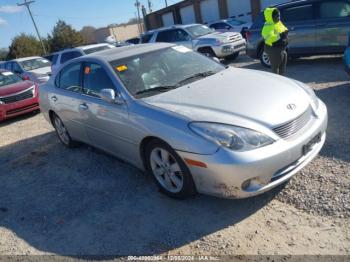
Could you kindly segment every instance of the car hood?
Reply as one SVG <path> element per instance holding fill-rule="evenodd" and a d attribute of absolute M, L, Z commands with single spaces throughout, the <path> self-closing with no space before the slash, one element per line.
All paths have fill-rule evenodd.
<path fill-rule="evenodd" d="M 20 92 L 29 88 L 35 85 L 34 84 L 34 83 L 30 81 L 23 81 L 14 84 L 1 87 L 0 88 L 0 96 L 6 96 Z"/>
<path fill-rule="evenodd" d="M 276 75 L 259 71 L 244 69 L 236 69 L 230 68 L 216 74 L 171 91 L 150 97 L 144 98 L 143 101 L 151 105 L 170 111 L 174 112 L 189 118 L 189 121 L 200 121 L 217 122 L 236 125 L 246 122 L 248 126 L 253 122 L 269 127 L 280 125 L 294 119 L 305 111 L 310 105 L 310 97 L 296 82 L 290 79 Z M 295 104 L 295 109 L 291 110 L 286 107 L 290 104 Z"/>
<path fill-rule="evenodd" d="M 197 39 L 199 40 L 214 39 L 228 39 L 234 36 L 240 36 L 240 33 L 234 32 L 223 32 L 225 33 L 218 32 L 214 32 L 212 33 L 198 37 Z"/>
<path fill-rule="evenodd" d="M 51 67 L 49 66 L 47 67 L 40 68 L 33 70 L 28 71 L 35 74 L 40 74 L 38 75 L 44 74 L 48 75 L 51 74 Z"/>

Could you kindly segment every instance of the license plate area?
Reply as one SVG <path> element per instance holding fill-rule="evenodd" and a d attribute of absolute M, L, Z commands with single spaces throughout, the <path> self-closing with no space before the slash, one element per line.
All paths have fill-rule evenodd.
<path fill-rule="evenodd" d="M 306 144 L 303 146 L 302 150 L 302 154 L 305 155 L 307 154 L 312 150 L 313 146 L 321 141 L 321 133 L 319 133 Z"/>

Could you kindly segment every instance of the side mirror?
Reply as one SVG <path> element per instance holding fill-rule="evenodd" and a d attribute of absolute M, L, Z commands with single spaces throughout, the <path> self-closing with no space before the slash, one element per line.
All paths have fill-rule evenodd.
<path fill-rule="evenodd" d="M 110 103 L 123 104 L 124 102 L 124 101 L 120 96 L 116 96 L 115 91 L 112 89 L 103 89 L 100 91 L 100 95 L 101 99 L 105 101 Z"/>

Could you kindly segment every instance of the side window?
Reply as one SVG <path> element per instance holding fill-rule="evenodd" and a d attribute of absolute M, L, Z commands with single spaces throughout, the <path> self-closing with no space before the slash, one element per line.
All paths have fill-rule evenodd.
<path fill-rule="evenodd" d="M 149 42 L 151 39 L 153 35 L 154 34 L 146 34 L 142 36 L 141 37 L 141 43 L 149 43 Z"/>
<path fill-rule="evenodd" d="M 17 64 L 19 63 L 14 62 L 12 65 L 13 72 L 21 74 L 22 72 L 23 74 L 23 71 L 19 65 Z"/>
<path fill-rule="evenodd" d="M 311 5 L 305 5 L 288 8 L 282 10 L 281 18 L 283 22 L 292 22 L 309 20 L 313 19 L 313 5 L 309 4 Z"/>
<path fill-rule="evenodd" d="M 329 1 L 327 2 L 322 2 L 320 5 L 320 17 L 321 19 L 334 18 L 349 17 L 350 15 L 350 5 L 348 2 L 342 1 Z"/>
<path fill-rule="evenodd" d="M 214 24 L 213 24 L 209 27 L 216 29 L 220 29 L 218 30 L 223 29 L 228 29 L 226 28 L 230 26 L 229 25 L 224 23 L 216 23 Z"/>
<path fill-rule="evenodd" d="M 12 71 L 12 62 L 9 62 L 5 64 L 5 69 L 6 69 L 10 71 Z"/>
<path fill-rule="evenodd" d="M 165 31 L 162 31 L 158 33 L 157 37 L 156 42 L 172 42 L 172 34 L 173 30 L 169 30 Z"/>
<path fill-rule="evenodd" d="M 63 64 L 68 61 L 78 57 L 82 56 L 80 52 L 74 51 L 70 51 L 72 52 L 66 52 L 62 54 L 60 63 Z"/>
<path fill-rule="evenodd" d="M 75 63 L 63 68 L 57 77 L 59 77 L 59 80 L 57 84 L 57 80 L 56 82 L 56 86 L 58 84 L 58 87 L 67 90 L 75 92 L 79 92 L 81 89 L 81 63 Z"/>
<path fill-rule="evenodd" d="M 84 67 L 83 89 L 83 93 L 92 96 L 96 97 L 100 97 L 100 91 L 103 89 L 115 89 L 114 85 L 112 81 L 102 66 L 98 64 L 92 63 L 87 63 Z"/>
<path fill-rule="evenodd" d="M 185 31 L 181 29 L 176 29 L 178 30 L 174 30 L 174 37 L 173 42 L 177 42 L 190 41 L 191 39 L 188 33 Z"/>

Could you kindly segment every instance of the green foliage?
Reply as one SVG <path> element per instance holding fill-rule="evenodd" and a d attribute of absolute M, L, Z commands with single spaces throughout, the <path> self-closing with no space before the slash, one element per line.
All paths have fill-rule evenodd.
<path fill-rule="evenodd" d="M 0 61 L 2 61 L 6 60 L 6 59 L 8 55 L 8 50 L 4 48 L 1 48 L 0 51 Z"/>
<path fill-rule="evenodd" d="M 88 44 L 92 44 L 96 43 L 95 36 L 95 34 L 96 28 L 92 26 L 85 26 L 80 30 L 80 34 L 81 34 L 83 38 L 85 43 Z"/>
<path fill-rule="evenodd" d="M 50 47 L 51 51 L 54 52 L 65 48 L 69 48 L 78 46 L 84 44 L 84 40 L 82 35 L 77 31 L 72 28 L 72 27 L 61 20 L 59 20 L 53 29 L 52 34 L 51 36 L 48 36 L 48 40 Z"/>
<path fill-rule="evenodd" d="M 11 44 L 9 48 L 8 59 L 21 58 L 21 57 L 34 56 L 40 56 L 44 53 L 40 43 L 34 36 L 25 34 L 26 33 L 23 33 L 13 39 Z"/>

